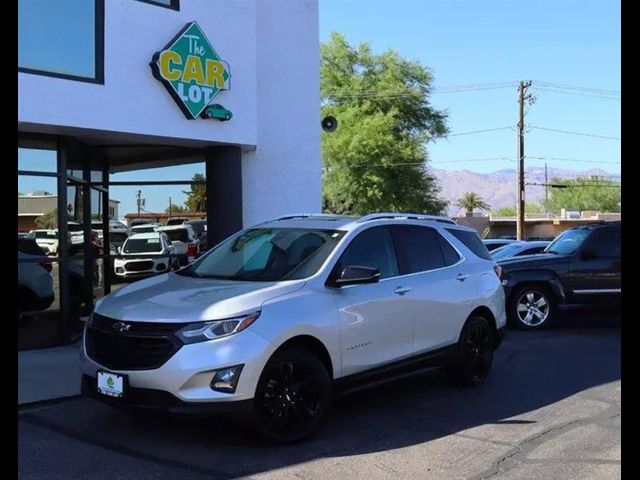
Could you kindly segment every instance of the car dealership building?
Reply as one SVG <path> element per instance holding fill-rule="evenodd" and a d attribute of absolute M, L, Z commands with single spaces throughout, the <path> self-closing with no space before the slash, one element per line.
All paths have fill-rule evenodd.
<path fill-rule="evenodd" d="M 23 0 L 19 1 L 19 68 L 18 77 L 19 177 L 48 177 L 57 184 L 59 238 L 67 238 L 68 205 L 73 197 L 87 198 L 79 207 L 85 211 L 85 265 L 94 260 L 89 245 L 93 192 L 99 192 L 105 227 L 108 223 L 110 185 L 156 185 L 164 182 L 145 182 L 145 169 L 199 162 L 205 165 L 209 243 L 215 243 L 241 228 L 291 211 L 320 212 L 321 195 L 318 0 L 277 1 L 253 0 Z M 67 319 L 71 311 L 67 278 L 70 255 L 62 248 L 59 257 L 51 260 L 59 264 L 59 310 L 63 335 L 68 335 Z M 139 182 L 111 182 L 109 174 L 140 170 Z M 34 168 L 29 156 L 48 152 L 49 163 Z M 163 184 L 188 184 L 194 182 L 175 178 Z M 86 278 L 90 281 L 90 268 L 85 268 Z M 110 289 L 107 279 L 104 294 Z"/>

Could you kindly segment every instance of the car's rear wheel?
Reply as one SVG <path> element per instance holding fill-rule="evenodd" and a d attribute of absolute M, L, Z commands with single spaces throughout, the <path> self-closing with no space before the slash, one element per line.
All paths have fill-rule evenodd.
<path fill-rule="evenodd" d="M 538 285 L 527 285 L 518 289 L 510 296 L 507 308 L 507 314 L 511 325 L 515 328 L 526 330 L 538 330 L 548 328 L 555 321 L 557 306 L 555 300 L 550 290 L 546 286 Z"/>
<path fill-rule="evenodd" d="M 278 443 L 289 443 L 301 440 L 313 434 L 317 429 L 330 406 L 332 397 L 332 384 L 328 373 L 321 361 L 311 353 L 298 349 L 287 349 L 274 355 L 266 365 L 259 380 L 253 406 L 254 424 L 258 432 L 268 441 Z"/>
<path fill-rule="evenodd" d="M 487 377 L 492 364 L 494 345 L 493 329 L 485 318 L 479 316 L 470 318 L 463 328 L 457 347 L 456 356 L 453 364 L 446 370 L 451 382 L 462 386 L 471 387 L 481 384 Z"/>

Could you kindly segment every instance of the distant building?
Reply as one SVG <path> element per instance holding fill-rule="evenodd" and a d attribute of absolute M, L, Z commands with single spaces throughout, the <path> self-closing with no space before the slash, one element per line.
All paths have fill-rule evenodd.
<path fill-rule="evenodd" d="M 592 211 L 577 212 L 573 211 L 563 211 L 560 216 L 555 217 L 551 214 L 543 213 L 525 213 L 525 235 L 527 240 L 551 240 L 566 229 L 583 224 L 601 223 L 621 220 L 621 213 L 607 213 Z M 517 217 L 495 217 L 486 215 L 469 217 L 465 216 L 454 217 L 454 221 L 461 225 L 466 225 L 476 229 L 482 238 L 516 238 Z"/>
<path fill-rule="evenodd" d="M 37 218 L 57 208 L 57 195 L 53 195 L 47 192 L 37 191 L 18 196 L 18 232 L 27 232 L 31 230 L 39 228 L 34 222 Z M 109 199 L 109 215 L 111 219 L 118 219 L 118 208 L 120 201 L 113 199 Z M 71 203 L 68 208 L 71 214 L 73 212 L 73 206 Z"/>

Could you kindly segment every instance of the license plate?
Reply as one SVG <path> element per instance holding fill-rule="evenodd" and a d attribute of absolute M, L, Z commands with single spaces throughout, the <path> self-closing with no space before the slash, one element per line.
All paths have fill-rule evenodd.
<path fill-rule="evenodd" d="M 118 398 L 124 396 L 125 378 L 121 375 L 103 371 L 97 371 L 97 389 L 100 394 Z"/>

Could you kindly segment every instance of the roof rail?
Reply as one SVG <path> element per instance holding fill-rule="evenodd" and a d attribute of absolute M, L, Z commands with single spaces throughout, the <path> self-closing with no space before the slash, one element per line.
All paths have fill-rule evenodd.
<path fill-rule="evenodd" d="M 456 224 L 453 220 L 447 217 L 442 216 L 408 213 L 377 213 L 366 215 L 357 220 L 357 223 L 361 223 L 369 221 L 385 219 L 394 219 L 423 220 L 427 220 L 451 224 Z"/>
<path fill-rule="evenodd" d="M 269 222 L 286 220 L 290 219 L 303 218 L 318 217 L 323 218 L 327 218 L 348 217 L 344 215 L 334 214 L 307 213 L 302 213 L 298 214 L 292 214 L 281 216 L 271 220 L 266 221 Z"/>

